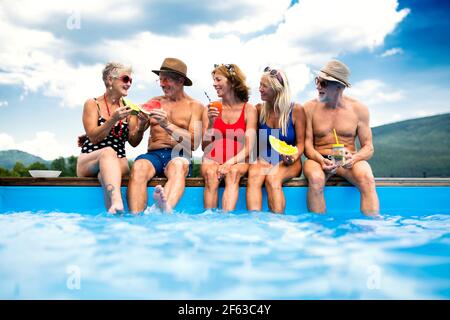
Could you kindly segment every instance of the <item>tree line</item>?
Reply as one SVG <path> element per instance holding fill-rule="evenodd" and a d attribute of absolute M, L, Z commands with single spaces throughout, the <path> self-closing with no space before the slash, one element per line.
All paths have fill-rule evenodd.
<path fill-rule="evenodd" d="M 60 177 L 76 177 L 77 156 L 71 156 L 67 158 L 61 157 L 54 160 L 49 164 L 40 162 L 38 161 L 26 166 L 21 162 L 16 162 L 11 170 L 5 169 L 7 168 L 0 167 L 0 177 L 30 177 L 29 170 L 56 170 L 61 171 Z M 193 168 L 192 177 L 200 177 L 200 163 L 194 163 Z M 133 161 L 129 159 L 129 167 L 133 166 Z"/>
<path fill-rule="evenodd" d="M 76 177 L 76 173 L 77 157 L 73 156 L 67 157 L 69 158 L 60 157 L 54 160 L 49 164 L 44 163 L 40 162 L 35 162 L 29 165 L 30 166 L 26 166 L 21 162 L 16 162 L 11 170 L 5 169 L 7 168 L 0 167 L 0 177 L 29 177 L 30 175 L 28 171 L 31 170 L 56 170 L 61 171 L 60 177 Z"/>

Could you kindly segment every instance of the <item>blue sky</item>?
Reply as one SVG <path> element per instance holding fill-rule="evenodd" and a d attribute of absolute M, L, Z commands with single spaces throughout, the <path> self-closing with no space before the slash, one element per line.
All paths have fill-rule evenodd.
<path fill-rule="evenodd" d="M 371 125 L 375 126 L 405 119 L 450 112 L 450 59 L 450 5 L 448 1 L 424 0 L 310 0 L 294 1 L 232 0 L 216 3 L 205 0 L 192 1 L 170 0 L 135 1 L 127 3 L 121 0 L 99 1 L 59 1 L 3 0 L 0 4 L 0 150 L 19 149 L 50 159 L 60 156 L 77 155 L 79 151 L 75 144 L 77 134 L 83 132 L 81 117 L 83 103 L 90 97 L 99 96 L 105 91 L 100 77 L 102 68 L 107 61 L 119 61 L 132 65 L 135 71 L 133 86 L 128 96 L 137 103 L 161 93 L 150 70 L 159 67 L 164 57 L 171 56 L 183 59 L 188 65 L 188 73 L 195 85 L 186 92 L 205 103 L 204 89 L 214 96 L 210 74 L 213 63 L 238 63 L 247 75 L 252 90 L 251 103 L 259 102 L 258 84 L 262 69 L 267 65 L 286 70 L 294 98 L 301 103 L 315 97 L 313 82 L 314 72 L 329 59 L 336 58 L 345 62 L 352 71 L 351 79 L 353 86 L 347 93 L 368 105 L 371 113 Z M 137 149 L 127 148 L 128 156 L 132 158 L 147 149 L 143 141 Z"/>

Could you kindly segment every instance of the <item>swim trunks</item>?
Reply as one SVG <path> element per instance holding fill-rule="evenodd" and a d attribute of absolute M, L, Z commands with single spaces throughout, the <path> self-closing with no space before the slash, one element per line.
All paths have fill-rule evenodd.
<path fill-rule="evenodd" d="M 188 177 L 192 176 L 192 164 L 191 160 L 183 155 L 183 150 L 176 154 L 172 155 L 173 148 L 162 148 L 160 149 L 150 150 L 146 153 L 138 156 L 135 161 L 139 160 L 144 159 L 150 162 L 154 167 L 156 172 L 156 176 L 160 177 L 164 177 L 164 171 L 168 163 L 173 159 L 179 157 L 186 158 L 189 162 L 189 170 Z"/>

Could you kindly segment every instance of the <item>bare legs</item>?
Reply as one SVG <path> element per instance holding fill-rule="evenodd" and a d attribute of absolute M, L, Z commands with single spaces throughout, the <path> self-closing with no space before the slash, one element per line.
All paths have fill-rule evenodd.
<path fill-rule="evenodd" d="M 379 204 L 375 182 L 370 165 L 365 161 L 359 161 L 350 169 L 346 169 L 341 167 L 337 169 L 336 175 L 341 176 L 353 184 L 359 189 L 361 197 L 361 211 L 366 215 L 371 216 L 378 215 L 379 211 Z M 311 212 L 320 213 L 325 213 L 326 209 L 323 190 L 327 179 L 319 163 L 312 160 L 307 160 L 305 163 L 304 174 L 308 181 L 308 193 L 307 198 L 308 208 Z"/>
<path fill-rule="evenodd" d="M 171 160 L 168 164 L 165 169 L 165 174 L 168 179 L 163 189 L 160 185 L 159 187 L 161 188 L 155 189 L 155 193 L 159 189 L 158 194 L 162 194 L 160 195 L 167 200 L 162 202 L 159 206 L 162 210 L 170 213 L 179 201 L 183 194 L 185 189 L 185 179 L 188 174 L 189 170 L 189 164 L 188 160 L 184 158 L 179 157 Z"/>
<path fill-rule="evenodd" d="M 378 197 L 376 191 L 376 186 L 375 181 L 370 165 L 365 161 L 359 161 L 350 169 L 338 168 L 337 174 L 343 177 L 353 184 L 359 189 L 360 193 L 361 212 L 368 216 L 377 216 L 379 213 L 379 202 Z"/>
<path fill-rule="evenodd" d="M 103 188 L 105 200 L 105 205 L 109 213 L 123 212 L 124 208 L 121 193 L 121 178 L 129 173 L 128 163 L 126 158 L 118 158 L 116 153 L 110 146 L 90 153 L 84 153 L 80 154 L 77 164 L 77 177 L 88 177 L 97 176 Z"/>
<path fill-rule="evenodd" d="M 241 178 L 247 173 L 249 165 L 245 163 L 233 164 L 229 171 L 225 176 L 225 188 L 222 199 L 222 211 L 231 211 L 235 209 L 239 193 L 239 183 Z M 215 162 L 204 160 L 201 169 L 202 175 L 205 181 L 204 196 L 204 206 L 206 209 L 217 208 L 218 204 L 218 192 L 220 181 L 218 178 L 217 170 L 220 166 Z"/>
<path fill-rule="evenodd" d="M 218 192 L 220 181 L 217 176 L 217 172 L 219 164 L 215 162 L 204 160 L 201 166 L 201 173 L 203 177 L 205 182 L 204 189 L 204 208 L 207 209 L 218 208 Z"/>
<path fill-rule="evenodd" d="M 247 205 L 247 209 L 251 211 L 262 211 L 262 187 L 264 183 L 266 176 L 270 171 L 271 167 L 270 163 L 259 161 L 250 165 L 249 169 L 247 186 L 246 195 Z"/>
<path fill-rule="evenodd" d="M 308 159 L 304 163 L 304 174 L 308 182 L 307 198 L 308 210 L 315 213 L 326 213 L 326 208 L 325 201 L 323 191 L 326 181 L 326 176 L 321 166 L 318 162 Z"/>
<path fill-rule="evenodd" d="M 185 177 L 187 176 L 189 169 L 189 162 L 183 158 L 173 158 L 167 165 L 165 169 L 165 174 L 168 179 L 164 188 L 158 185 L 155 189 L 153 196 L 156 205 L 162 210 L 166 212 L 171 212 L 180 199 L 184 192 L 185 184 Z M 131 173 L 127 194 L 129 209 L 131 213 L 138 213 L 144 211 L 147 205 L 148 198 L 147 189 L 147 184 L 149 180 L 155 176 L 156 172 L 150 161 L 144 159 L 140 159 L 134 163 Z"/>
<path fill-rule="evenodd" d="M 130 178 L 127 190 L 128 207 L 131 213 L 138 213 L 144 211 L 147 206 L 148 197 L 147 190 L 147 184 L 149 180 L 155 176 L 156 172 L 154 167 L 150 161 L 144 159 L 140 159 L 135 161 L 132 167 L 131 172 Z"/>
<path fill-rule="evenodd" d="M 289 179 L 300 175 L 301 171 L 301 164 L 299 160 L 290 166 L 287 166 L 280 162 L 280 163 L 274 166 L 264 161 L 259 160 L 250 166 L 247 187 L 247 209 L 253 211 L 262 211 L 262 185 L 265 185 L 268 197 L 268 204 L 270 211 L 277 213 L 284 213 L 286 201 L 282 188 L 283 182 Z"/>

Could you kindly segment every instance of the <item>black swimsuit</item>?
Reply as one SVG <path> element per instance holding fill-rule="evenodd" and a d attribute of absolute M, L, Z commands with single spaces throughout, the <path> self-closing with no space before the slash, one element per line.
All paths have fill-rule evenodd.
<path fill-rule="evenodd" d="M 90 153 L 97 150 L 107 147 L 113 148 L 116 152 L 118 158 L 126 157 L 125 143 L 128 139 L 129 130 L 127 122 L 123 121 L 120 129 L 120 122 L 116 124 L 108 135 L 98 144 L 94 144 L 87 138 L 83 144 L 82 147 L 81 153 Z M 100 114 L 100 107 L 96 98 L 94 99 L 97 105 L 99 115 L 98 122 L 98 126 L 103 125 L 107 120 L 103 118 Z M 122 128 L 122 133 L 119 137 L 114 136 L 111 132 L 119 133 Z"/>

